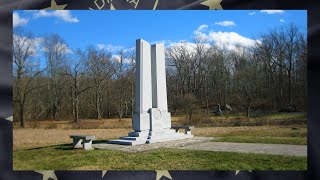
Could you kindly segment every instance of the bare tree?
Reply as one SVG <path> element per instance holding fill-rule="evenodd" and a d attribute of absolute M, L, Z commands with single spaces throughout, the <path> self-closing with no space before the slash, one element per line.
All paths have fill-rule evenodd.
<path fill-rule="evenodd" d="M 102 50 L 98 51 L 92 48 L 90 48 L 86 51 L 88 51 L 88 68 L 94 83 L 95 102 L 96 116 L 97 119 L 101 119 L 101 96 L 103 84 L 104 81 L 110 79 L 115 73 L 116 72 L 113 64 L 111 61 L 111 53 L 107 53 L 103 48 Z"/>
<path fill-rule="evenodd" d="M 69 77 L 69 82 L 71 89 L 72 95 L 71 93 L 72 102 L 72 106 L 74 121 L 78 123 L 79 117 L 79 98 L 80 94 L 92 87 L 87 85 L 83 87 L 81 83 L 87 70 L 87 66 L 85 54 L 80 50 L 77 50 L 75 54 L 70 58 L 70 62 L 66 68 L 65 67 L 64 75 L 70 76 Z"/>
<path fill-rule="evenodd" d="M 221 103 L 221 110 L 225 109 L 227 104 L 234 106 L 236 111 L 243 104 L 246 108 L 248 118 L 252 109 L 275 110 L 280 110 L 284 103 L 297 104 L 301 110 L 306 110 L 306 64 L 307 50 L 306 35 L 297 26 L 289 24 L 272 30 L 261 35 L 254 46 L 232 45 L 224 44 L 224 48 L 218 43 L 195 37 L 193 42 L 180 42 L 169 45 L 166 49 L 166 64 L 168 100 L 170 111 L 178 114 L 180 109 L 190 120 L 195 112 L 210 114 L 210 108 Z M 124 49 L 116 53 L 90 47 L 83 50 L 71 51 L 61 37 L 55 34 L 44 37 L 40 47 L 35 45 L 40 43 L 40 38 L 35 38 L 27 33 L 19 33 L 16 28 L 14 35 L 14 90 L 13 95 L 15 104 L 14 113 L 15 119 L 19 119 L 21 126 L 24 126 L 24 120 L 32 119 L 41 120 L 49 118 L 54 119 L 72 119 L 77 122 L 81 118 L 95 118 L 99 119 L 117 117 L 121 120 L 125 117 L 130 117 L 134 111 L 135 61 L 135 49 Z M 34 55 L 37 49 L 44 53 Z M 40 68 L 44 68 L 45 73 L 41 73 Z M 39 88 L 46 84 L 47 88 Z"/>
<path fill-rule="evenodd" d="M 257 46 L 260 48 L 260 52 L 262 52 L 264 59 L 268 61 L 269 68 L 272 72 L 274 76 L 274 74 L 277 69 L 278 73 L 278 86 L 279 90 L 277 94 L 280 94 L 282 97 L 282 89 L 284 85 L 283 82 L 284 78 L 283 77 L 285 74 L 287 77 L 287 104 L 292 104 L 292 78 L 294 69 L 298 60 L 301 59 L 301 55 L 305 52 L 306 47 L 305 42 L 306 41 L 304 36 L 297 26 L 293 24 L 289 24 L 280 28 L 274 29 L 267 34 L 262 35 L 261 39 L 262 43 Z M 283 72 L 286 71 L 286 73 Z"/>
<path fill-rule="evenodd" d="M 47 69 L 48 85 L 48 89 L 50 102 L 49 107 L 49 112 L 47 113 L 51 113 L 51 116 L 53 119 L 57 119 L 60 108 L 62 97 L 60 79 L 59 74 L 61 73 L 60 71 L 64 65 L 65 60 L 66 58 L 66 54 L 67 54 L 69 50 L 63 39 L 58 35 L 57 34 L 53 34 L 44 38 L 44 40 L 42 44 L 42 49 L 44 53 L 44 56 L 46 60 Z"/>
<path fill-rule="evenodd" d="M 237 59 L 234 72 L 235 72 L 235 80 L 238 91 L 241 97 L 246 103 L 245 102 L 246 110 L 246 117 L 250 117 L 250 111 L 252 103 L 256 97 L 255 96 L 255 92 L 257 85 L 257 74 L 258 74 L 257 70 L 258 68 L 256 67 L 257 59 L 253 59 L 252 54 L 245 48 L 240 48 L 242 49 L 237 49 L 237 52 L 234 52 L 234 57 L 239 56 L 235 59 Z"/>
<path fill-rule="evenodd" d="M 125 75 L 126 69 L 126 65 L 127 65 L 125 61 L 126 57 L 125 51 L 124 50 L 120 50 L 118 54 L 114 59 L 114 60 L 116 63 L 117 69 L 116 73 L 117 79 L 117 87 L 116 85 L 117 91 L 117 111 L 119 119 L 119 121 L 121 121 L 123 117 L 125 109 L 126 104 L 125 99 L 125 88 L 122 88 L 125 86 L 126 82 Z"/>
<path fill-rule="evenodd" d="M 177 98 L 175 103 L 177 108 L 182 110 L 186 116 L 190 123 L 192 123 L 192 118 L 193 112 L 196 107 L 196 105 L 195 105 L 197 100 L 195 96 L 192 94 L 186 94 L 182 96 L 180 96 Z"/>
<path fill-rule="evenodd" d="M 39 68 L 35 68 L 40 65 L 35 61 L 33 55 L 37 54 L 36 53 L 36 40 L 31 33 L 26 33 L 21 29 L 15 29 L 13 39 L 13 49 L 14 83 L 14 91 L 13 96 L 14 102 L 19 106 L 14 108 L 18 111 L 18 115 L 21 127 L 25 127 L 24 117 L 26 101 L 30 93 L 41 86 L 32 86 L 32 83 L 35 77 L 39 75 L 41 72 Z"/>

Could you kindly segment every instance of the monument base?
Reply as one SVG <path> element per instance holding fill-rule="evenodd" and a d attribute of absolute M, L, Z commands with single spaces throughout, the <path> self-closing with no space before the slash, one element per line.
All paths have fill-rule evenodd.
<path fill-rule="evenodd" d="M 185 134 L 174 131 L 176 130 L 170 129 L 162 129 L 164 130 L 151 131 L 131 132 L 127 135 L 129 136 L 121 137 L 117 139 L 109 141 L 107 142 L 112 144 L 129 145 L 133 145 L 148 144 L 162 142 L 176 140 L 191 138 L 194 136 L 190 134 Z"/>

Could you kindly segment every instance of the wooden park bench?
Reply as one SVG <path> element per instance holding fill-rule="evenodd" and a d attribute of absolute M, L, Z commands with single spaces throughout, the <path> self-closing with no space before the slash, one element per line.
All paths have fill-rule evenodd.
<path fill-rule="evenodd" d="M 87 135 L 72 135 L 69 137 L 73 139 L 73 146 L 74 148 L 78 148 L 88 150 L 93 150 L 92 145 L 92 140 L 95 140 L 96 138 L 95 136 Z"/>
<path fill-rule="evenodd" d="M 190 134 L 191 136 L 191 130 L 195 127 L 193 126 L 172 126 L 171 128 L 176 130 L 176 132 L 179 132 L 179 129 L 184 129 L 185 130 L 185 134 Z"/>

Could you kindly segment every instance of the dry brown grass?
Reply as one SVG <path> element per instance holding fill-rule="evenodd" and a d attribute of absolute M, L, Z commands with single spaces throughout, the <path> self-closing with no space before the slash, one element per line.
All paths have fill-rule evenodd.
<path fill-rule="evenodd" d="M 63 120 L 57 121 L 47 120 L 35 122 L 26 122 L 26 128 L 30 128 L 51 129 L 107 129 L 130 128 L 132 124 L 132 120 L 129 118 L 125 118 L 120 121 L 117 119 L 103 119 L 99 120 L 89 119 L 85 119 L 81 120 L 77 123 L 71 122 L 73 121 L 67 121 Z M 16 129 L 20 128 L 18 123 L 14 123 L 14 128 Z"/>
<path fill-rule="evenodd" d="M 109 139 L 116 138 L 127 135 L 127 133 L 132 130 L 128 128 L 116 129 L 78 129 L 80 130 L 70 129 L 66 130 L 62 129 L 31 129 L 13 129 L 13 150 L 19 149 L 32 148 L 36 147 L 40 147 L 57 144 L 67 143 L 71 143 L 70 135 L 78 134 L 82 134 L 95 135 L 99 139 Z"/>

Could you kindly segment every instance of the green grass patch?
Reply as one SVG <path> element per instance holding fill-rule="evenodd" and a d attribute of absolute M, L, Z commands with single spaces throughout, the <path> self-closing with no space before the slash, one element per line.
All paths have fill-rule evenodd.
<path fill-rule="evenodd" d="M 130 153 L 118 151 L 104 150 L 95 150 L 91 151 L 77 150 L 73 149 L 70 143 L 65 145 L 52 146 L 28 150 L 19 150 L 13 152 L 13 170 L 78 170 L 82 169 L 95 170 L 107 169 L 126 170 L 153 170 L 157 169 L 174 170 L 233 170 L 237 169 L 244 170 L 307 170 L 307 157 L 298 157 L 274 155 L 254 154 L 240 153 L 218 152 L 190 150 L 168 149 L 162 149 L 145 152 L 135 153 Z"/>
<path fill-rule="evenodd" d="M 302 145 L 306 145 L 307 143 L 307 138 L 305 137 L 266 137 L 248 136 L 226 136 L 228 137 L 224 137 L 214 140 L 211 141 L 216 142 L 228 142 L 247 143 L 256 143 L 275 144 L 283 144 Z"/>
<path fill-rule="evenodd" d="M 233 132 L 228 133 L 230 134 L 225 134 L 225 136 L 250 136 L 269 137 L 307 137 L 307 128 L 305 127 L 272 127 L 263 129 L 255 130 L 245 131 Z"/>
<path fill-rule="evenodd" d="M 217 142 L 228 142 L 249 143 L 257 143 L 278 144 L 290 144 L 303 145 L 307 145 L 307 128 L 305 127 L 273 127 L 269 129 L 265 129 L 249 131 L 234 132 L 221 136 L 221 138 L 212 141 Z"/>

